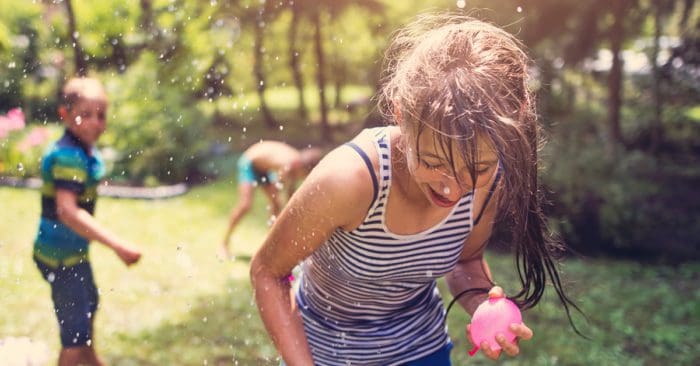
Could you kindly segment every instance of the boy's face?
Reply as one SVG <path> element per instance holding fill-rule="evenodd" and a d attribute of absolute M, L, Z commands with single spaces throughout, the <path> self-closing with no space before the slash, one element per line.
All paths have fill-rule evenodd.
<path fill-rule="evenodd" d="M 92 99 L 80 98 L 74 103 L 70 109 L 65 106 L 59 107 L 59 115 L 64 122 L 67 129 L 85 144 L 90 146 L 94 145 L 105 130 L 106 124 L 107 102 L 101 99 Z"/>

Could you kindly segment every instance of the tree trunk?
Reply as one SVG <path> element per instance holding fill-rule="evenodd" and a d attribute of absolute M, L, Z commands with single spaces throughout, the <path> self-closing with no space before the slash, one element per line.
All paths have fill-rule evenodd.
<path fill-rule="evenodd" d="M 342 93 L 343 83 L 340 76 L 338 76 L 335 81 L 334 84 L 335 95 L 334 104 L 334 108 L 339 109 L 343 107 L 341 105 L 342 101 L 341 95 Z"/>
<path fill-rule="evenodd" d="M 661 139 L 662 127 L 662 117 L 663 103 L 661 91 L 661 80 L 660 69 L 657 60 L 660 49 L 660 39 L 662 30 L 661 7 L 657 0 L 653 2 L 656 4 L 654 14 L 654 41 L 653 50 L 651 55 L 651 59 L 653 82 L 652 88 L 653 94 L 654 114 L 652 124 L 649 149 L 654 155 L 658 150 Z"/>
<path fill-rule="evenodd" d="M 324 53 L 322 41 L 322 27 L 321 23 L 320 10 L 314 10 L 313 19 L 315 30 L 314 36 L 316 59 L 317 57 L 317 84 L 319 92 L 319 101 L 321 116 L 321 137 L 326 142 L 332 141 L 332 137 L 328 120 L 328 111 L 325 94 L 325 86 L 326 84 L 324 72 L 325 64 Z"/>
<path fill-rule="evenodd" d="M 263 61 L 264 53 L 264 28 L 265 24 L 263 15 L 264 11 L 261 9 L 258 14 L 257 21 L 254 27 L 254 73 L 257 80 L 257 84 L 256 88 L 259 99 L 260 106 L 260 110 L 263 116 L 266 126 L 271 129 L 277 127 L 277 123 L 267 105 L 265 97 L 266 84 Z"/>
<path fill-rule="evenodd" d="M 612 63 L 608 78 L 608 112 L 609 138 L 607 142 L 608 153 L 612 156 L 616 150 L 617 146 L 623 142 L 620 124 L 620 112 L 622 104 L 622 95 L 623 61 L 620 55 L 624 36 L 624 14 L 625 6 L 617 2 L 613 14 L 613 23 L 609 33 L 609 37 L 612 55 Z"/>
<path fill-rule="evenodd" d="M 68 19 L 70 38 L 72 42 L 72 46 L 74 51 L 74 59 L 75 73 L 79 76 L 83 77 L 87 75 L 88 70 L 87 65 L 82 48 L 79 41 L 79 34 L 77 30 L 75 16 L 74 14 L 71 0 L 65 0 L 66 8 Z"/>
<path fill-rule="evenodd" d="M 147 34 L 147 43 L 157 37 L 158 37 L 158 32 L 155 27 L 154 15 L 152 5 L 152 0 L 140 0 L 141 13 L 140 24 L 141 30 Z"/>
<path fill-rule="evenodd" d="M 294 1 L 291 5 L 292 9 L 292 17 L 288 37 L 289 35 L 289 61 L 294 81 L 298 94 L 298 115 L 302 120 L 306 120 L 308 117 L 308 112 L 306 106 L 304 94 L 304 82 L 299 63 L 300 54 L 297 48 L 298 26 L 300 18 L 300 10 L 298 2 Z"/>

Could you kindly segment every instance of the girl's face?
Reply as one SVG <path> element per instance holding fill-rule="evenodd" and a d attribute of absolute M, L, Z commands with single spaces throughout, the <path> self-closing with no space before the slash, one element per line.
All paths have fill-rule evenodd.
<path fill-rule="evenodd" d="M 106 124 L 107 102 L 103 100 L 79 98 L 70 108 L 62 107 L 61 116 L 68 129 L 85 144 L 90 146 L 94 145 L 105 130 Z"/>
<path fill-rule="evenodd" d="M 467 193 L 487 185 L 497 168 L 498 160 L 496 152 L 486 139 L 479 139 L 477 159 L 475 167 L 476 173 L 475 185 L 471 175 L 470 170 L 458 149 L 457 144 L 452 144 L 452 156 L 454 160 L 455 173 L 449 160 L 449 155 L 443 149 L 432 131 L 428 129 L 421 133 L 418 142 L 418 152 L 414 148 L 415 144 L 408 143 L 407 158 L 409 171 L 418 185 L 430 202 L 439 207 L 452 207 Z"/>

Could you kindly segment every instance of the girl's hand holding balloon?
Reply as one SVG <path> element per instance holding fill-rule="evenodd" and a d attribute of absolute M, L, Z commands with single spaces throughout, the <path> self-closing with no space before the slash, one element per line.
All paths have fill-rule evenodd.
<path fill-rule="evenodd" d="M 515 356 L 519 353 L 518 338 L 525 340 L 532 339 L 533 331 L 523 323 L 520 311 L 516 305 L 506 298 L 501 287 L 495 286 L 489 292 L 489 299 L 482 303 L 473 314 L 472 321 L 467 327 L 467 337 L 475 347 L 468 353 L 473 356 L 479 349 L 489 358 L 494 360 L 498 359 L 502 350 L 510 356 Z"/>

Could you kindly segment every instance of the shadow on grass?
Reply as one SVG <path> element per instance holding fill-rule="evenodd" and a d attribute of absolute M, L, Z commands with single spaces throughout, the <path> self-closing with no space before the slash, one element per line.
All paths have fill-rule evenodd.
<path fill-rule="evenodd" d="M 106 358 L 109 365 L 279 365 L 276 350 L 269 339 L 257 312 L 252 296 L 251 286 L 246 279 L 230 280 L 220 294 L 201 297 L 194 299 L 188 312 L 180 319 L 171 319 L 154 328 L 148 329 L 134 335 L 118 335 L 114 337 L 116 344 L 101 346 L 108 351 Z"/>

